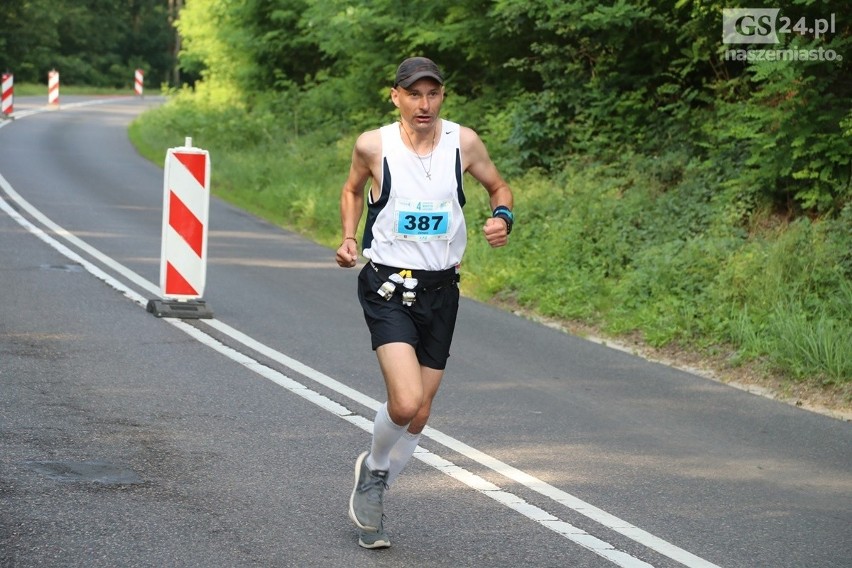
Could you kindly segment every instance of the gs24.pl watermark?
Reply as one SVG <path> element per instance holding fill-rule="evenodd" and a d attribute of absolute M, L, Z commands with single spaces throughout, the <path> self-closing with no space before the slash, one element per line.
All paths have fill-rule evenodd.
<path fill-rule="evenodd" d="M 780 8 L 732 8 L 722 10 L 722 36 L 723 44 L 729 45 L 746 44 L 750 45 L 759 44 L 766 45 L 780 43 L 779 35 L 796 34 L 803 36 L 811 36 L 816 39 L 835 33 L 837 16 L 833 13 L 823 18 L 810 18 L 802 17 L 796 20 L 780 14 Z M 801 49 L 791 47 L 784 49 L 752 49 L 738 48 L 726 49 L 725 60 L 746 61 L 842 61 L 842 55 L 831 49 L 818 48 L 814 49 Z"/>

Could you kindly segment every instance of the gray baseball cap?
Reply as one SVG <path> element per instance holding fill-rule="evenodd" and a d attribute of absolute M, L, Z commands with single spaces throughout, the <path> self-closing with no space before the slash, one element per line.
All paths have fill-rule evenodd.
<path fill-rule="evenodd" d="M 431 78 L 443 86 L 444 82 L 443 75 L 437 65 L 430 59 L 423 57 L 413 57 L 405 60 L 398 66 L 394 87 L 400 86 L 407 89 L 417 81 L 423 78 Z"/>

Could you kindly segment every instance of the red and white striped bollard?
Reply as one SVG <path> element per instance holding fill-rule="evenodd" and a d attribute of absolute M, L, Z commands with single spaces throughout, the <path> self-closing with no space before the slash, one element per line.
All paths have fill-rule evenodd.
<path fill-rule="evenodd" d="M 192 146 L 191 138 L 186 138 L 185 146 L 168 149 L 165 161 L 160 283 L 162 300 L 150 300 L 147 309 L 158 317 L 211 318 L 212 313 L 201 298 L 204 291 L 206 276 L 209 199 L 210 167 L 209 152 Z"/>
<path fill-rule="evenodd" d="M 59 72 L 54 69 L 48 73 L 48 104 L 50 105 L 59 106 L 59 91 L 60 81 Z"/>
<path fill-rule="evenodd" d="M 3 100 L 0 104 L 0 111 L 5 115 L 11 115 L 14 110 L 14 76 L 10 73 L 2 73 L 2 88 L 0 88 L 0 100 Z"/>
<path fill-rule="evenodd" d="M 135 93 L 138 97 L 143 95 L 144 73 L 143 69 L 135 69 Z"/>

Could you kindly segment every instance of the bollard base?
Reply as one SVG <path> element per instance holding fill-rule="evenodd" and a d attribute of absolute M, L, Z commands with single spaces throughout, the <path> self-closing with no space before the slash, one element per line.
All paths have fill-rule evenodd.
<path fill-rule="evenodd" d="M 156 317 L 167 317 L 189 319 L 208 319 L 213 318 L 213 312 L 207 306 L 205 301 L 201 300 L 189 300 L 185 301 L 152 299 L 148 301 L 146 310 Z"/>

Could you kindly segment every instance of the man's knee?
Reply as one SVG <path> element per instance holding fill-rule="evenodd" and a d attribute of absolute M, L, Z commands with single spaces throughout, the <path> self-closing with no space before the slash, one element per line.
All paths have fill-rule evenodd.
<path fill-rule="evenodd" d="M 388 413 L 392 421 L 398 425 L 408 425 L 417 416 L 420 410 L 420 402 L 412 398 L 407 400 L 403 399 L 394 401 L 389 401 L 388 408 Z"/>

